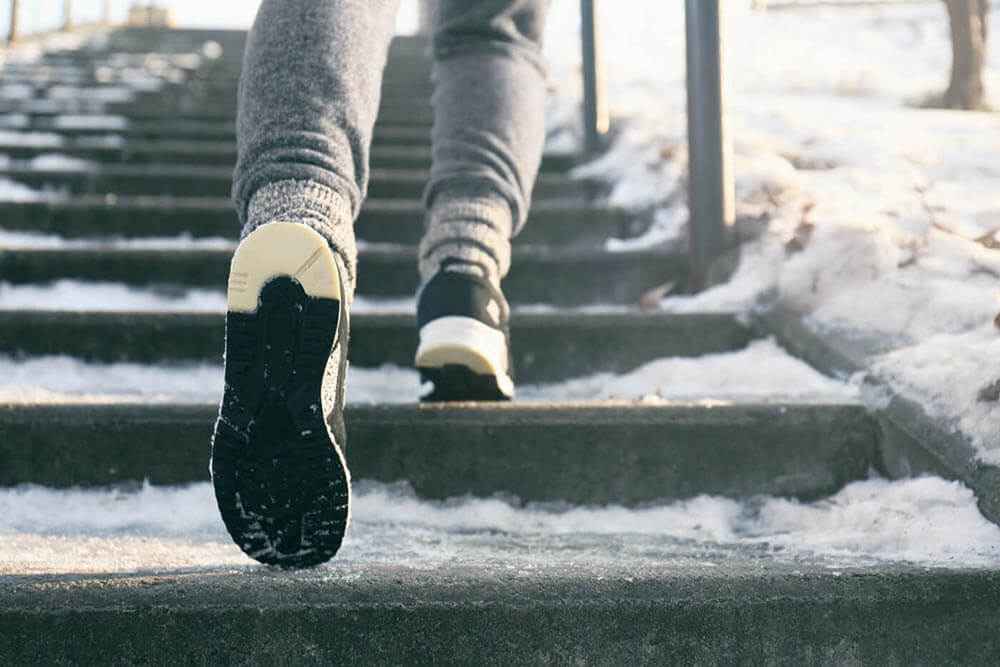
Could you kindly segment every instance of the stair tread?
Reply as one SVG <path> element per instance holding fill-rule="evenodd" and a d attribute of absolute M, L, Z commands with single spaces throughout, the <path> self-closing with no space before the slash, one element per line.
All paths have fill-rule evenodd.
<path fill-rule="evenodd" d="M 170 562 L 171 542 L 155 542 L 147 549 L 162 545 L 162 567 L 132 573 L 11 575 L 0 578 L 0 608 L 7 630 L 0 639 L 0 651 L 14 662 L 78 662 L 85 656 L 126 654 L 131 661 L 153 661 L 166 655 L 193 660 L 210 655 L 213 661 L 282 663 L 308 649 L 308 659 L 326 663 L 488 663 L 503 655 L 512 662 L 612 664 L 717 664 L 778 662 L 796 664 L 869 662 L 873 664 L 992 664 L 1000 625 L 1000 572 L 986 570 L 930 569 L 907 565 L 825 567 L 823 562 L 783 562 L 781 558 L 749 550 L 648 547 L 649 558 L 631 557 L 626 549 L 573 537 L 533 541 L 501 534 L 494 537 L 451 536 L 449 544 L 468 555 L 446 563 L 419 563 L 408 541 L 383 545 L 402 552 L 395 558 L 363 558 L 293 574 L 250 566 L 234 555 L 228 566 L 182 568 Z"/>
<path fill-rule="evenodd" d="M 69 196 L 47 196 L 37 201 L 0 201 L 0 217 L 6 230 L 51 233 L 70 238 L 94 236 L 159 237 L 189 234 L 198 237 L 237 237 L 239 227 L 232 200 L 226 197 L 202 197 L 159 195 L 73 195 Z M 610 236 L 633 236 L 648 228 L 649 221 L 616 208 L 577 198 L 558 198 L 535 201 L 530 212 L 528 224 L 514 241 L 516 245 L 547 242 L 581 245 L 603 243 Z M 397 199 L 367 199 L 354 228 L 358 239 L 373 242 L 418 243 L 423 233 L 424 207 L 418 199 L 401 198 Z"/>
<path fill-rule="evenodd" d="M 236 159 L 236 145 L 234 141 L 202 141 L 162 139 L 155 140 L 119 138 L 105 145 L 91 137 L 68 137 L 57 145 L 21 143 L 0 136 L 0 153 L 6 154 L 15 159 L 26 159 L 55 152 L 71 156 L 78 156 L 98 160 L 107 160 L 106 164 L 121 164 L 124 159 L 131 166 L 158 164 L 190 166 L 217 166 L 232 169 Z M 408 168 L 429 168 L 431 155 L 429 146 L 377 145 L 372 148 L 372 168 L 384 168 L 379 165 L 402 165 Z M 542 169 L 550 171 L 568 171 L 582 158 L 574 154 L 548 154 L 543 156 Z"/>
<path fill-rule="evenodd" d="M 344 413 L 350 437 L 347 453 L 353 477 L 390 483 L 404 479 L 421 498 L 441 499 L 469 494 L 486 497 L 503 492 L 534 501 L 633 505 L 666 499 L 688 498 L 704 493 L 745 498 L 761 493 L 812 498 L 835 492 L 846 483 L 866 477 L 874 459 L 876 428 L 862 405 L 840 399 L 816 399 L 766 403 L 617 402 L 563 403 L 348 405 Z M 160 485 L 207 480 L 208 445 L 218 408 L 214 403 L 162 404 L 71 401 L 63 404 L 0 403 L 0 453 L 7 463 L 0 473 L 0 485 L 39 483 L 51 486 L 98 485 L 146 479 Z"/>
<path fill-rule="evenodd" d="M 549 382 L 601 372 L 626 373 L 652 359 L 673 356 L 695 356 L 743 349 L 753 338 L 752 331 L 731 314 L 717 313 L 683 314 L 657 313 L 635 313 L 519 312 L 512 319 L 512 356 L 518 380 L 529 383 Z M 63 354 L 93 361 L 131 361 L 143 363 L 171 360 L 221 360 L 224 320 L 224 312 L 175 312 L 23 311 L 0 311 L 0 353 L 21 356 Z M 352 317 L 349 357 L 355 367 L 377 367 L 387 364 L 410 367 L 416 347 L 416 329 L 412 313 L 356 313 Z"/>

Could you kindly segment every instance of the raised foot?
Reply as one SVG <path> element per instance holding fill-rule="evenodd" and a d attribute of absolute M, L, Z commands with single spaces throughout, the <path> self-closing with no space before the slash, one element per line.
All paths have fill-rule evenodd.
<path fill-rule="evenodd" d="M 346 337 L 346 316 L 339 300 L 326 295 L 340 294 L 339 277 L 325 240 L 307 227 L 281 224 L 265 226 L 247 238 L 235 255 L 231 277 L 230 311 L 227 316 L 225 392 L 214 435 L 211 468 L 216 497 L 224 523 L 237 545 L 247 554 L 262 563 L 285 567 L 307 567 L 330 560 L 338 551 L 349 523 L 350 481 L 342 450 L 344 442 L 340 396 L 344 373 L 343 350 L 336 349 Z M 257 285 L 257 294 L 250 300 L 242 289 L 232 293 L 233 276 L 240 285 Z M 326 387 L 329 364 L 336 365 L 335 387 Z M 267 262 L 258 262 L 262 243 L 267 243 Z M 338 284 L 330 286 L 316 277 L 324 273 Z M 337 397 L 324 399 L 323 391 L 334 391 Z M 328 427 L 326 404 L 333 407 Z M 308 272 L 312 279 L 299 280 Z"/>

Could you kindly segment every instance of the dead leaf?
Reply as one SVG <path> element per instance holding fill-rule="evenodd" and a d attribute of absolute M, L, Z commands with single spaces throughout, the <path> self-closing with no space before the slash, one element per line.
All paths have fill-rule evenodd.
<path fill-rule="evenodd" d="M 660 302 L 664 298 L 673 291 L 677 284 L 677 281 L 671 281 L 655 287 L 642 294 L 638 303 L 640 310 L 650 310 L 658 307 Z"/>

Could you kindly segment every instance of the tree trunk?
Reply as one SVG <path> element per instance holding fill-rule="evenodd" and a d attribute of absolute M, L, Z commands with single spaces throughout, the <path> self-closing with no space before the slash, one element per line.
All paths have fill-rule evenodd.
<path fill-rule="evenodd" d="M 19 38 L 19 23 L 20 9 L 19 0 L 11 0 L 10 11 L 10 23 L 8 37 L 8 42 L 16 42 Z"/>
<path fill-rule="evenodd" d="M 944 106 L 950 108 L 972 110 L 985 108 L 982 75 L 984 64 L 987 24 L 988 0 L 945 0 L 948 11 L 952 44 L 953 58 L 949 85 L 943 100 Z"/>

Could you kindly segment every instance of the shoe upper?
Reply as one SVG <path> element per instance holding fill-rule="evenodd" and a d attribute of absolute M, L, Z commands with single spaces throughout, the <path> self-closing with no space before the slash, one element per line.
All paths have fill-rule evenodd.
<path fill-rule="evenodd" d="M 443 268 L 424 286 L 419 295 L 417 307 L 417 321 L 419 329 L 434 320 L 444 317 L 469 317 L 503 333 L 509 340 L 509 327 L 510 309 L 501 291 L 489 281 L 476 275 Z"/>
<path fill-rule="evenodd" d="M 418 299 L 417 314 L 419 341 L 415 362 L 423 383 L 433 385 L 433 390 L 421 398 L 425 401 L 448 401 L 511 400 L 514 392 L 513 374 L 510 344 L 510 309 L 500 289 L 493 283 L 477 274 L 447 268 L 444 262 L 441 270 L 423 286 Z"/>

